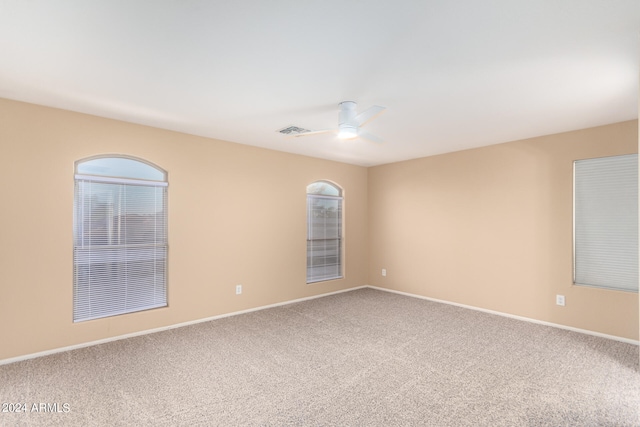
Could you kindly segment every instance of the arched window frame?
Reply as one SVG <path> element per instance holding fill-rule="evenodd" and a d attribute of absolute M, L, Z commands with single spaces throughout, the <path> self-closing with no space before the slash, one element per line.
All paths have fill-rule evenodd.
<path fill-rule="evenodd" d="M 307 185 L 307 283 L 313 283 L 343 278 L 343 248 L 344 244 L 343 237 L 343 189 L 335 183 L 325 180 L 319 180 Z"/>
<path fill-rule="evenodd" d="M 143 159 L 120 155 L 99 155 L 79 160 L 75 163 L 74 186 L 74 251 L 73 322 L 79 322 L 167 306 L 167 192 L 168 186 L 167 171 Z"/>

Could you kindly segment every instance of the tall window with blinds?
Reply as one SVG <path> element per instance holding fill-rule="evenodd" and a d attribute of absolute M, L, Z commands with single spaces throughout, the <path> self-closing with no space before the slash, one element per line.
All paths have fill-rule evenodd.
<path fill-rule="evenodd" d="M 638 154 L 625 155 L 574 161 L 574 280 L 575 284 L 627 291 L 638 292 Z"/>
<path fill-rule="evenodd" d="M 341 189 L 334 184 L 324 181 L 318 181 L 307 186 L 307 283 L 311 283 L 341 278 L 343 277 L 342 264 L 342 204 L 343 200 Z"/>
<path fill-rule="evenodd" d="M 74 264 L 73 321 L 78 322 L 167 306 L 167 177 L 164 171 L 143 161 L 131 158 L 113 156 L 92 158 L 76 162 L 74 209 Z"/>

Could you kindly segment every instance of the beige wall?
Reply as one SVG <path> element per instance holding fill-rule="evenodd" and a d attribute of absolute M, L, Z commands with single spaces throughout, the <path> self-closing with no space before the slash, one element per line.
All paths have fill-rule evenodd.
<path fill-rule="evenodd" d="M 0 99 L 0 182 L 2 197 L 0 212 L 0 322 L 3 332 L 0 342 L 0 360 L 270 304 L 367 284 L 367 169 L 360 167 L 197 137 L 59 110 Z M 72 221 L 74 161 L 85 157 L 107 153 L 118 153 L 143 158 L 167 170 L 169 179 L 169 307 L 155 310 L 74 324 L 72 320 Z M 342 185 L 345 196 L 346 279 L 306 285 L 306 185 L 318 179 L 327 179 Z M 235 296 L 235 284 L 243 284 L 243 295 Z"/>
<path fill-rule="evenodd" d="M 576 159 L 632 153 L 638 151 L 638 126 L 636 120 L 627 122 L 369 168 L 369 281 L 372 285 L 631 339 L 638 340 L 638 294 L 576 286 L 572 284 L 572 163 Z M 566 307 L 555 306 L 555 294 L 566 295 Z M 387 277 L 381 277 L 381 268 L 387 268 Z"/>

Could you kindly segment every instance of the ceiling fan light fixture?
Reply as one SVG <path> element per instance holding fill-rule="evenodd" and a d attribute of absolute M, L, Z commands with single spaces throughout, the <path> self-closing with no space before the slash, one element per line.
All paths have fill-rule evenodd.
<path fill-rule="evenodd" d="M 383 143 L 382 139 L 363 130 L 362 127 L 375 118 L 385 110 L 385 107 L 375 105 L 358 114 L 356 110 L 357 103 L 353 101 L 344 101 L 339 104 L 338 124 L 338 128 L 312 131 L 294 126 L 290 126 L 277 132 L 293 137 L 309 136 L 328 133 L 336 133 L 339 140 L 352 140 L 358 138 L 378 143 Z"/>
<path fill-rule="evenodd" d="M 353 139 L 357 137 L 358 135 L 358 131 L 357 127 L 349 125 L 342 125 L 339 129 L 338 135 L 337 135 L 339 139 L 346 140 Z"/>

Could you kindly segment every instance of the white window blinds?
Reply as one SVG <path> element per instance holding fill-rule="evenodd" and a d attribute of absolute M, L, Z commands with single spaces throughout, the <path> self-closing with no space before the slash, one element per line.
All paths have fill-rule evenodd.
<path fill-rule="evenodd" d="M 574 161 L 574 280 L 575 284 L 630 291 L 638 291 L 638 154 L 627 155 Z"/>
<path fill-rule="evenodd" d="M 128 173 L 136 178 L 105 176 L 111 172 L 123 175 L 127 174 L 115 168 L 91 169 L 90 165 L 98 160 L 104 163 L 103 157 L 78 166 L 77 171 L 99 173 L 104 175 L 92 175 L 77 173 L 75 177 L 74 226 L 74 305 L 73 318 L 76 322 L 166 306 L 167 214 L 167 182 L 138 178 L 134 172 Z M 146 164 L 137 161 L 134 166 L 138 169 L 153 168 Z M 117 159 L 134 162 L 130 159 Z"/>
<path fill-rule="evenodd" d="M 319 182 L 310 185 L 307 190 L 307 283 L 336 279 L 342 277 L 342 199 L 340 190 L 331 184 L 324 182 Z"/>

